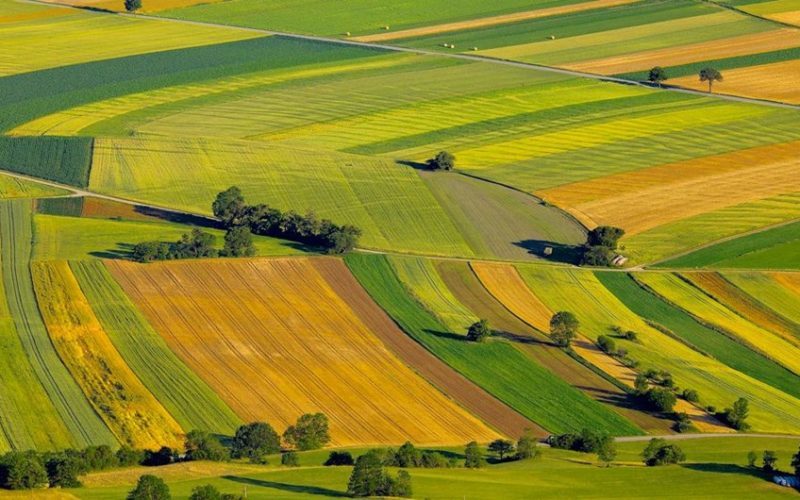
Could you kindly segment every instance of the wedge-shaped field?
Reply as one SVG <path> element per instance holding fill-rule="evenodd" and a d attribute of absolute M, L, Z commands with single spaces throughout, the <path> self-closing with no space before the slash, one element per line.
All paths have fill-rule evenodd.
<path fill-rule="evenodd" d="M 65 440 L 78 447 L 102 444 L 116 444 L 117 440 L 93 409 L 86 397 L 60 358 L 49 337 L 38 307 L 30 267 L 31 244 L 33 237 L 32 204 L 30 200 L 0 201 L 0 233 L 2 252 L 3 279 L 10 314 L 13 319 L 16 332 L 37 378 L 68 431 L 67 435 L 62 438 L 53 437 L 53 444 L 62 444 Z M 49 409 L 46 404 L 42 411 L 45 416 Z M 57 425 L 54 435 L 59 432 Z"/>
<path fill-rule="evenodd" d="M 108 261 L 109 270 L 172 349 L 246 421 L 265 420 L 282 431 L 304 413 L 323 411 L 331 421 L 332 444 L 398 443 L 408 440 L 419 443 L 460 443 L 470 439 L 488 440 L 498 435 L 441 394 L 392 355 L 306 259 L 279 259 L 193 262 L 147 265 Z"/>
<path fill-rule="evenodd" d="M 533 319 L 520 309 L 514 310 L 505 299 L 512 297 L 515 302 L 523 302 L 516 297 L 519 292 L 523 298 L 531 298 L 534 303 L 540 302 L 523 286 L 522 291 L 508 284 L 506 269 L 517 273 L 511 265 L 502 265 L 473 262 L 471 266 L 467 262 L 439 261 L 436 265 L 437 271 L 458 300 L 471 309 L 478 317 L 487 319 L 494 332 L 512 342 L 521 350 L 562 379 L 609 407 L 645 431 L 662 434 L 671 432 L 671 424 L 668 420 L 657 417 L 632 407 L 623 385 L 609 376 L 601 375 L 598 369 L 587 366 L 585 361 L 577 359 L 554 345 L 544 333 L 525 322 Z M 576 342 L 576 351 L 586 343 L 584 338 Z M 480 280 L 476 274 L 480 272 L 483 276 Z M 501 303 L 498 299 L 499 295 L 505 300 Z"/>
<path fill-rule="evenodd" d="M 770 19 L 789 24 L 800 25 L 800 3 L 796 0 L 772 0 L 770 1 L 745 1 L 743 5 L 737 5 L 738 8 L 746 12 Z"/>
<path fill-rule="evenodd" d="M 156 449 L 162 446 L 181 447 L 183 431 L 179 425 L 135 375 L 113 345 L 97 319 L 65 260 L 34 264 L 31 269 L 39 306 L 52 342 L 61 358 L 96 411 L 114 434 L 118 441 L 139 449 Z"/>
<path fill-rule="evenodd" d="M 466 340 L 464 331 L 452 331 L 435 318 L 448 317 L 450 313 L 441 307 L 454 298 L 431 265 L 413 268 L 422 275 L 403 284 L 402 276 L 413 270 L 409 267 L 398 273 L 386 257 L 352 254 L 345 260 L 359 281 L 382 308 L 410 335 L 434 354 L 471 380 L 546 430 L 552 432 L 575 431 L 587 426 L 619 435 L 638 433 L 636 427 L 560 379 L 505 341 L 492 341 L 480 344 L 471 343 Z"/>
<path fill-rule="evenodd" d="M 38 379 L 32 367 L 16 330 L 15 320 L 9 308 L 6 291 L 6 281 L 13 285 L 11 265 L 14 261 L 13 248 L 8 245 L 15 245 L 14 230 L 14 209 L 4 202 L 0 202 L 0 257 L 2 280 L 0 280 L 0 383 L 3 388 L 3 396 L 0 400 L 0 450 L 7 451 L 12 448 L 22 450 L 32 449 L 45 450 L 55 450 L 69 447 L 73 445 L 72 437 Z"/>
<path fill-rule="evenodd" d="M 800 400 L 731 368 L 690 348 L 683 343 L 649 326 L 622 303 L 589 271 L 554 269 L 543 266 L 521 265 L 517 268 L 530 288 L 549 309 L 571 311 L 579 318 L 582 334 L 594 340 L 600 335 L 611 335 L 613 326 L 638 332 L 638 342 L 624 342 L 624 348 L 628 349 L 630 357 L 640 362 L 641 369 L 653 368 L 667 370 L 672 373 L 678 386 L 697 390 L 703 405 L 711 404 L 718 408 L 729 407 L 737 397 L 746 397 L 751 405 L 750 421 L 754 428 L 766 432 L 796 432 L 800 421 L 797 417 Z"/>
<path fill-rule="evenodd" d="M 795 325 L 800 325 L 800 280 L 796 273 L 754 273 L 724 273 L 725 278 L 747 293 L 755 300 L 760 302 Z"/>
<path fill-rule="evenodd" d="M 674 274 L 662 273 L 641 273 L 637 278 L 667 300 L 703 321 L 732 335 L 749 347 L 774 360 L 796 374 L 800 374 L 800 348 L 780 336 L 757 325 L 720 303 L 713 297 Z"/>
<path fill-rule="evenodd" d="M 40 6 L 32 6 L 28 11 L 42 13 L 37 17 L 30 16 L 26 19 L 5 25 L 0 33 L 0 76 L 66 65 L 160 51 L 221 43 L 263 36 L 257 33 L 206 26 L 193 26 L 180 23 L 167 23 L 147 19 L 105 15 L 84 11 L 58 8 L 44 9 Z M 98 43 L 99 40 L 113 39 L 115 43 Z"/>
<path fill-rule="evenodd" d="M 708 267 L 721 268 L 780 269 L 800 269 L 800 222 L 793 222 L 721 242 L 660 263 L 657 267 L 694 268 Z"/>
<path fill-rule="evenodd" d="M 339 153 L 281 148 L 255 142 L 174 139 L 160 140 L 119 139 L 97 141 L 90 186 L 97 191 L 118 194 L 134 199 L 208 213 L 216 193 L 237 184 L 249 202 L 262 202 L 283 210 L 291 209 L 303 213 L 314 211 L 318 216 L 332 219 L 336 223 L 352 223 L 364 230 L 362 244 L 366 246 L 449 255 L 471 255 L 471 251 L 454 225 L 414 169 L 386 160 Z M 186 164 L 196 165 L 191 169 L 185 169 Z"/>
<path fill-rule="evenodd" d="M 34 198 L 52 196 L 61 196 L 67 194 L 67 191 L 57 188 L 48 186 L 34 182 L 5 175 L 0 175 L 0 199 L 25 198 Z"/>
<path fill-rule="evenodd" d="M 72 261 L 70 266 L 85 297 L 110 341 L 134 373 L 184 430 L 200 429 L 225 435 L 231 435 L 241 421 L 213 390 L 207 385 L 171 351 L 161 336 L 157 334 L 111 276 L 101 261 Z"/>
<path fill-rule="evenodd" d="M 743 344 L 723 333 L 699 322 L 684 311 L 670 304 L 648 290 L 635 280 L 635 276 L 622 273 L 599 272 L 595 275 L 610 291 L 635 313 L 667 330 L 691 347 L 719 360 L 730 367 L 783 391 L 790 395 L 800 398 L 800 377 L 769 359 L 749 349 Z"/>

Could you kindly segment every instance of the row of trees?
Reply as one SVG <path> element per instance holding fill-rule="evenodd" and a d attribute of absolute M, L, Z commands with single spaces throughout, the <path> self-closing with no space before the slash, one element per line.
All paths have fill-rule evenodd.
<path fill-rule="evenodd" d="M 705 67 L 700 70 L 698 74 L 700 81 L 708 83 L 708 88 L 709 94 L 712 90 L 712 86 L 714 82 L 723 81 L 723 76 L 718 70 L 712 67 Z M 656 84 L 660 86 L 664 81 L 668 80 L 668 76 L 665 70 L 659 66 L 655 66 L 648 72 L 648 81 Z"/>
<path fill-rule="evenodd" d="M 326 252 L 334 254 L 346 253 L 355 247 L 361 234 L 361 229 L 351 225 L 338 225 L 327 219 L 318 219 L 312 211 L 304 216 L 292 211 L 284 212 L 264 204 L 247 205 L 240 189 L 234 186 L 217 194 L 212 206 L 212 211 L 229 231 L 239 227 L 241 231 L 247 230 L 253 234 L 277 237 L 299 242 L 311 246 L 324 248 Z"/>
<path fill-rule="evenodd" d="M 256 250 L 249 229 L 242 227 L 233 227 L 228 229 L 225 235 L 223 250 L 215 249 L 216 239 L 214 235 L 196 228 L 189 233 L 182 235 L 181 239 L 174 243 L 155 241 L 146 241 L 135 245 L 131 255 L 133 259 L 139 262 L 150 262 L 160 260 L 171 260 L 196 258 L 229 257 L 242 257 L 255 255 Z"/>

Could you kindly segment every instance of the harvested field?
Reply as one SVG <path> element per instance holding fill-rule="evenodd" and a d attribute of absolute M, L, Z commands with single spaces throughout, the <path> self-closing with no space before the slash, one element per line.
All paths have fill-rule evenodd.
<path fill-rule="evenodd" d="M 727 38 L 694 44 L 680 45 L 667 48 L 640 52 L 605 58 L 565 64 L 564 66 L 573 70 L 610 75 L 631 72 L 659 65 L 663 67 L 674 66 L 706 60 L 711 60 L 750 54 L 757 52 L 767 52 L 792 48 L 800 46 L 800 34 L 796 29 L 785 28 L 776 30 Z"/>
<path fill-rule="evenodd" d="M 304 413 L 320 411 L 330 417 L 333 446 L 411 441 L 421 444 L 460 443 L 470 439 L 489 440 L 497 434 L 456 406 L 399 361 L 384 346 L 332 290 L 307 259 L 214 261 L 143 265 L 109 261 L 108 268 L 167 344 L 227 402 L 244 421 L 265 420 L 281 431 Z"/>
<path fill-rule="evenodd" d="M 67 431 L 66 435 L 52 438 L 54 444 L 68 442 L 75 447 L 104 444 L 115 445 L 118 441 L 98 416 L 62 361 L 52 343 L 40 314 L 30 270 L 31 245 L 33 237 L 32 204 L 31 200 L 0 201 L 0 234 L 2 250 L 3 279 L 9 309 L 17 334 L 35 374 Z M 49 412 L 49 404 L 40 411 Z"/>
<path fill-rule="evenodd" d="M 766 330 L 748 320 L 682 279 L 677 275 L 665 273 L 641 273 L 636 277 L 665 299 L 686 311 L 702 321 L 738 338 L 741 342 L 765 356 L 779 363 L 796 374 L 800 374 L 800 348 L 776 334 Z"/>
<path fill-rule="evenodd" d="M 632 3 L 640 0 L 592 0 L 590 1 L 508 14 L 437 25 L 363 36 L 352 39 L 363 42 L 383 42 L 464 30 L 487 27 L 502 24 L 515 23 L 538 18 L 609 7 Z"/>
<path fill-rule="evenodd" d="M 48 330 L 50 338 L 63 361 L 89 401 L 119 442 L 140 449 L 159 449 L 162 445 L 180 449 L 183 444 L 183 430 L 131 370 L 111 342 L 97 319 L 65 261 L 54 261 L 32 265 L 32 275 L 40 310 Z"/>
<path fill-rule="evenodd" d="M 518 436 L 534 424 L 454 370 L 415 341 L 400 329 L 394 321 L 373 301 L 347 268 L 339 259 L 320 258 L 313 261 L 314 267 L 334 290 L 394 355 L 466 409 L 503 434 L 509 436 Z"/>
<path fill-rule="evenodd" d="M 479 317 L 487 319 L 495 332 L 513 342 L 515 346 L 573 386 L 585 392 L 594 399 L 605 404 L 640 428 L 646 431 L 663 434 L 672 432 L 672 422 L 632 408 L 626 392 L 616 385 L 556 347 L 550 344 L 548 338 L 516 316 L 491 294 L 487 290 L 466 262 L 438 261 L 435 266 L 443 280 L 456 297 Z"/>
<path fill-rule="evenodd" d="M 780 62 L 730 69 L 723 71 L 724 80 L 714 84 L 714 92 L 738 95 L 760 99 L 765 99 L 796 104 L 800 104 L 800 92 L 796 84 L 797 75 L 800 74 L 800 61 L 792 60 Z M 706 82 L 701 82 L 696 74 L 668 80 L 669 84 L 699 90 L 706 91 L 708 87 Z"/>
<path fill-rule="evenodd" d="M 184 430 L 200 429 L 223 435 L 231 435 L 242 422 L 214 391 L 209 387 L 176 356 L 125 294 L 100 261 L 72 261 L 70 266 L 89 304 L 110 340 L 136 375 Z"/>
<path fill-rule="evenodd" d="M 590 424 L 593 428 L 604 429 L 615 435 L 635 433 L 635 427 L 563 381 L 505 341 L 494 341 L 478 344 L 465 342 L 462 334 L 449 331 L 429 312 L 434 304 L 424 302 L 424 297 L 431 295 L 426 290 L 411 290 L 399 280 L 386 257 L 350 254 L 345 260 L 361 284 L 378 304 L 410 335 L 438 357 L 499 399 L 539 425 L 538 433 L 576 431 Z"/>

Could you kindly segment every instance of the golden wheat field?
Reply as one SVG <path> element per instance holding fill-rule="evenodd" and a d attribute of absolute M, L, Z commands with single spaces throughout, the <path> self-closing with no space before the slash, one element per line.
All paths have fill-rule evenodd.
<path fill-rule="evenodd" d="M 787 61 L 726 70 L 724 74 L 724 81 L 715 83 L 715 91 L 722 93 L 800 104 L 800 89 L 797 85 L 798 75 L 800 75 L 800 61 L 796 60 Z M 701 82 L 696 75 L 670 79 L 670 84 L 697 90 L 707 90 L 707 83 Z"/>
<path fill-rule="evenodd" d="M 315 270 L 311 260 L 288 259 L 184 262 L 149 265 L 108 262 L 111 272 L 175 352 L 213 388 L 245 420 L 266 420 L 280 430 L 293 423 L 300 414 L 321 411 L 330 418 L 333 445 L 416 442 L 427 444 L 458 443 L 474 439 L 489 440 L 498 434 L 464 411 L 396 359 Z"/>

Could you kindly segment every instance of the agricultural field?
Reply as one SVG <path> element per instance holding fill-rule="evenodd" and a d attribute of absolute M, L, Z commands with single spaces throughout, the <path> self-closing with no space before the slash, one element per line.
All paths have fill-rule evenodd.
<path fill-rule="evenodd" d="M 53 196 L 62 196 L 67 194 L 67 191 L 57 188 L 45 186 L 35 182 L 6 175 L 0 175 L 0 199 L 27 198 L 33 198 Z"/>

